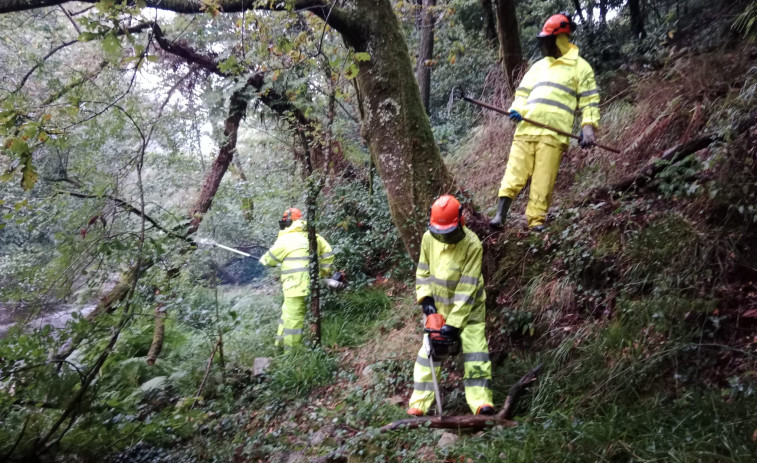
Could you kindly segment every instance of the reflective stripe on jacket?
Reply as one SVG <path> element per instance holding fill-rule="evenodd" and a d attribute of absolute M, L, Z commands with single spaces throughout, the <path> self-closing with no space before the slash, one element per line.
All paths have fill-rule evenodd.
<path fill-rule="evenodd" d="M 309 247 L 305 222 L 301 220 L 293 221 L 291 226 L 279 232 L 278 238 L 272 247 L 259 259 L 263 265 L 270 266 L 281 265 L 281 279 L 284 296 L 289 297 L 305 296 L 309 294 L 310 287 L 309 272 Z M 332 268 L 334 254 L 331 247 L 323 237 L 316 235 L 319 259 L 319 275 L 324 276 L 329 274 Z"/>
<path fill-rule="evenodd" d="M 599 107 L 600 97 L 591 65 L 578 55 L 578 47 L 570 43 L 567 35 L 561 34 L 558 38 L 558 46 L 566 51 L 561 57 L 556 59 L 549 57 L 539 60 L 528 70 L 516 90 L 514 100 L 510 109 L 517 111 L 523 116 L 567 132 L 572 132 L 576 109 L 582 112 L 581 126 L 589 124 L 598 128 L 600 116 Z M 550 135 L 560 144 L 567 145 L 570 138 L 536 126 L 523 121 L 519 124 L 514 136 L 535 136 Z"/>
<path fill-rule="evenodd" d="M 438 312 L 444 316 L 447 324 L 463 329 L 468 323 L 483 323 L 485 319 L 485 294 L 483 277 L 481 273 L 482 257 L 482 246 L 477 236 L 464 226 L 465 238 L 456 244 L 445 244 L 433 238 L 428 230 L 423 236 L 416 276 L 416 290 L 418 303 L 427 296 L 432 296 Z"/>

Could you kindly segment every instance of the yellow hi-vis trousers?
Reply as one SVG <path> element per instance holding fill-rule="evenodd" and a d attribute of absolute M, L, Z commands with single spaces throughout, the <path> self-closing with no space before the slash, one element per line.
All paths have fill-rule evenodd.
<path fill-rule="evenodd" d="M 514 199 L 526 184 L 527 180 L 531 177 L 530 191 L 526 214 L 528 226 L 532 227 L 543 224 L 552 198 L 552 194 L 563 151 L 562 146 L 554 146 L 555 142 L 551 140 L 552 144 L 546 143 L 537 138 L 525 140 L 516 137 L 513 141 L 498 196 Z M 547 138 L 548 136 L 538 138 Z"/>
<path fill-rule="evenodd" d="M 298 345 L 302 342 L 304 323 L 307 309 L 306 304 L 306 296 L 299 296 L 295 297 L 285 297 L 282 306 L 282 314 L 279 322 L 275 344 L 278 346 L 283 342 L 284 347 L 292 347 Z"/>
<path fill-rule="evenodd" d="M 466 400 L 474 415 L 480 406 L 485 405 L 493 406 L 493 397 L 491 387 L 491 363 L 489 357 L 488 345 L 485 336 L 485 323 L 477 323 L 468 325 L 461 331 L 461 340 L 464 364 L 464 381 Z M 426 413 L 432 405 L 435 397 L 430 364 L 426 350 L 421 346 L 414 368 L 414 389 L 409 402 L 409 407 L 419 409 Z M 440 377 L 440 369 L 441 361 L 434 359 L 437 381 Z"/>

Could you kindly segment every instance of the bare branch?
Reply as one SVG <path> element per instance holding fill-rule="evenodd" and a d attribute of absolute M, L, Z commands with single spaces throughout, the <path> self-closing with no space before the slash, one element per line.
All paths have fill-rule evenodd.
<path fill-rule="evenodd" d="M 19 91 L 25 84 L 30 77 L 34 72 L 37 69 L 41 66 L 43 62 L 62 49 L 71 45 L 78 42 L 78 40 L 70 40 L 72 41 L 65 42 L 54 48 L 38 62 L 26 73 L 14 91 L 14 93 Z"/>
<path fill-rule="evenodd" d="M 65 190 L 58 190 L 55 194 L 66 194 L 74 197 L 86 199 L 100 199 L 105 198 L 112 201 L 122 209 L 143 219 L 151 224 L 157 229 L 172 237 L 186 241 L 193 242 L 187 237 L 176 233 L 162 226 L 158 221 L 146 214 L 143 214 L 140 209 L 127 202 L 122 199 L 109 195 L 95 195 L 84 193 Z"/>
<path fill-rule="evenodd" d="M 63 6 L 59 5 L 58 6 L 70 22 L 74 28 L 77 32 L 77 33 L 81 34 L 81 31 L 78 25 L 73 19 L 71 15 Z"/>

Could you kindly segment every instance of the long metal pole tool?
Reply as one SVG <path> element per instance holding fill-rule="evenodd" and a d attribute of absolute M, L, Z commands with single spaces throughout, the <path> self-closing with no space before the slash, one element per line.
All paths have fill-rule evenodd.
<path fill-rule="evenodd" d="M 459 87 L 455 87 L 452 92 L 452 99 L 461 99 L 493 111 L 509 116 L 511 112 L 506 110 L 466 96 L 462 89 Z M 573 134 L 539 122 L 522 116 L 522 120 L 531 124 L 553 131 L 557 133 L 578 140 L 582 139 L 578 136 Z M 598 147 L 614 153 L 620 153 L 620 150 L 595 142 L 594 145 Z"/>
<path fill-rule="evenodd" d="M 260 258 L 260 256 L 256 256 L 231 247 L 226 246 L 218 243 L 209 239 L 197 238 L 195 241 L 199 244 L 214 246 L 248 257 L 258 259 Z M 265 249 L 264 247 L 260 246 L 252 246 L 255 248 Z"/>

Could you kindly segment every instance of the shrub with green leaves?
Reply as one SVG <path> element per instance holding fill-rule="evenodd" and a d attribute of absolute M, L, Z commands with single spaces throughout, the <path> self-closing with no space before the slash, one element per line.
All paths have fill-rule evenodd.
<path fill-rule="evenodd" d="M 360 182 L 342 182 L 331 191 L 329 200 L 325 202 L 318 225 L 319 230 L 330 243 L 336 254 L 334 268 L 345 271 L 351 287 L 360 287 L 380 275 L 390 278 L 408 278 L 412 271 L 413 265 L 404 249 L 402 242 L 392 221 L 384 189 L 377 179 L 371 189 Z"/>

